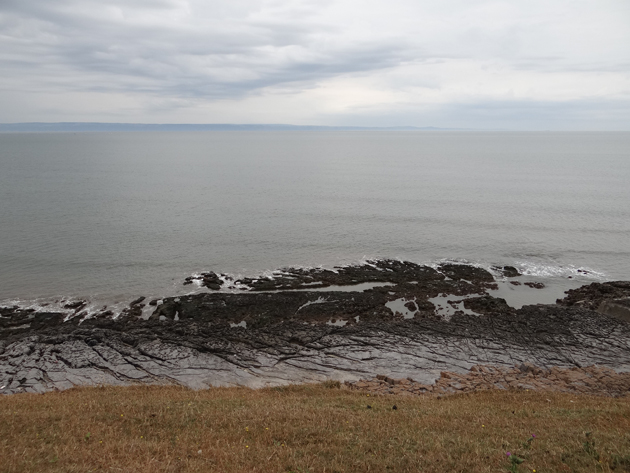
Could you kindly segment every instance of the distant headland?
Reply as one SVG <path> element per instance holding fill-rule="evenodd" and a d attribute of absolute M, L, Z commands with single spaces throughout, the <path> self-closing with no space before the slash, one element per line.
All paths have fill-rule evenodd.
<path fill-rule="evenodd" d="M 28 122 L 26 123 L 8 123 L 0 124 L 0 132 L 88 132 L 161 131 L 472 131 L 471 129 L 455 128 L 424 127 L 404 126 L 382 127 L 338 126 L 320 126 L 277 124 L 158 124 L 124 123 L 76 122 L 58 122 L 54 123 L 38 122 Z"/>

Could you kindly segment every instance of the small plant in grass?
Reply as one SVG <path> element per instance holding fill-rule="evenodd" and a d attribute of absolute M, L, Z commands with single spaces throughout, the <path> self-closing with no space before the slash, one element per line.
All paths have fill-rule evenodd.
<path fill-rule="evenodd" d="M 510 464 L 508 471 L 513 472 L 519 472 L 519 465 L 523 463 L 525 459 L 515 453 L 510 452 L 506 452 L 506 455 Z M 532 433 L 531 437 L 526 440 L 522 445 L 523 449 L 529 450 L 532 444 L 536 437 L 536 435 Z"/>
<path fill-rule="evenodd" d="M 532 434 L 530 438 L 526 441 L 523 444 L 523 448 L 527 449 L 528 451 L 531 447 L 531 443 L 532 444 L 536 437 L 535 434 Z"/>
<path fill-rule="evenodd" d="M 518 472 L 519 470 L 519 465 L 523 463 L 524 459 L 520 458 L 515 454 L 510 453 L 512 452 L 506 452 L 506 455 L 510 464 L 508 471 L 513 472 Z"/>
<path fill-rule="evenodd" d="M 595 446 L 595 442 L 593 438 L 592 440 L 592 436 L 591 432 L 586 432 L 586 439 L 587 439 L 583 444 L 584 451 L 590 456 L 597 461 L 601 460 L 600 459 L 600 454 L 596 451 Z"/>

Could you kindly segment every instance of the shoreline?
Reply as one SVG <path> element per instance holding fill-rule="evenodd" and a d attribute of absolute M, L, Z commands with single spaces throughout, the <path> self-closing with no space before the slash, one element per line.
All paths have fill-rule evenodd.
<path fill-rule="evenodd" d="M 143 295 L 148 300 L 186 296 L 204 292 L 208 290 L 202 283 L 201 275 L 211 273 L 211 270 L 198 270 L 191 273 L 180 273 L 178 277 L 141 289 L 137 283 L 133 287 L 117 286 L 79 290 L 70 289 L 58 292 L 38 293 L 34 290 L 9 293 L 0 298 L 0 307 L 18 307 L 22 309 L 33 309 L 38 312 L 67 312 L 69 316 L 74 316 L 73 311 L 68 311 L 65 305 L 85 302 L 82 311 L 87 311 L 88 318 L 106 309 L 117 315 L 129 306 L 130 302 Z M 505 266 L 485 262 L 443 258 L 427 261 L 413 261 L 412 264 L 437 268 L 444 264 L 458 264 L 476 267 L 489 271 L 494 277 L 499 287 L 498 292 L 492 294 L 496 297 L 505 298 L 509 305 L 518 309 L 523 305 L 541 303 L 554 303 L 556 299 L 564 297 L 564 292 L 592 282 L 603 282 L 616 280 L 606 273 L 586 267 L 567 264 L 553 264 L 522 260 L 506 263 L 520 273 L 519 282 L 541 282 L 546 286 L 541 290 L 531 291 L 510 285 L 508 279 L 495 269 Z M 220 292 L 234 292 L 249 291 L 249 287 L 232 283 L 244 279 L 273 279 L 287 271 L 301 270 L 312 271 L 335 271 L 340 268 L 362 267 L 367 264 L 382 261 L 410 262 L 399 258 L 368 258 L 364 257 L 353 262 L 345 262 L 341 264 L 313 265 L 294 265 L 272 270 L 245 270 L 217 273 L 223 282 L 228 283 L 220 287 Z M 348 290 L 347 286 L 338 286 L 330 290 Z"/>
<path fill-rule="evenodd" d="M 508 266 L 494 268 L 493 272 L 472 265 L 444 263 L 435 267 L 391 260 L 380 260 L 332 269 L 292 268 L 274 272 L 274 277 L 231 279 L 227 276 L 208 272 L 189 278 L 184 282 L 207 288 L 206 292 L 153 300 L 136 299 L 118 315 L 106 310 L 86 318 L 84 301 L 64 312 L 38 312 L 11 306 L 0 310 L 0 393 L 41 392 L 83 385 L 176 384 L 201 389 L 213 386 L 242 386 L 259 387 L 330 380 L 355 382 L 379 374 L 394 378 L 411 378 L 425 385 L 433 385 L 444 370 L 465 375 L 474 365 L 487 365 L 509 370 L 516 364 L 529 363 L 541 369 L 583 367 L 595 365 L 621 372 L 630 371 L 630 323 L 597 311 L 603 301 L 630 299 L 630 282 L 595 283 L 570 290 L 565 298 L 553 304 L 512 307 L 504 298 L 496 297 L 499 283 L 536 294 L 540 285 L 521 276 L 516 268 Z M 230 285 L 244 290 L 229 292 L 221 290 Z"/>

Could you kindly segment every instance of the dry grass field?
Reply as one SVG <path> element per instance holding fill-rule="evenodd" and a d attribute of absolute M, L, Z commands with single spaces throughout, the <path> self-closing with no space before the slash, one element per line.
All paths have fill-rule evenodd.
<path fill-rule="evenodd" d="M 329 383 L 257 390 L 230 388 L 196 391 L 175 387 L 84 388 L 42 395 L 22 394 L 0 397 L 0 472 L 177 472 L 181 471 L 218 472 L 454 472 L 563 472 L 630 471 L 630 396 L 618 399 L 545 393 L 489 391 L 443 397 L 370 396 Z"/>

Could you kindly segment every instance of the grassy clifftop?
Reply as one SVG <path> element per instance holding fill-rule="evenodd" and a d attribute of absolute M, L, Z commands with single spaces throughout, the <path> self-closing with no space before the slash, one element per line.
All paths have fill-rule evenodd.
<path fill-rule="evenodd" d="M 24 394 L 0 397 L 0 472 L 46 471 L 201 472 L 375 472 L 458 471 L 485 472 L 630 471 L 630 397 L 612 398 L 518 391 L 487 391 L 448 396 L 377 396 L 342 388 L 332 383 L 257 390 L 225 388 L 196 391 L 175 387 L 84 388 L 40 395 Z"/>

